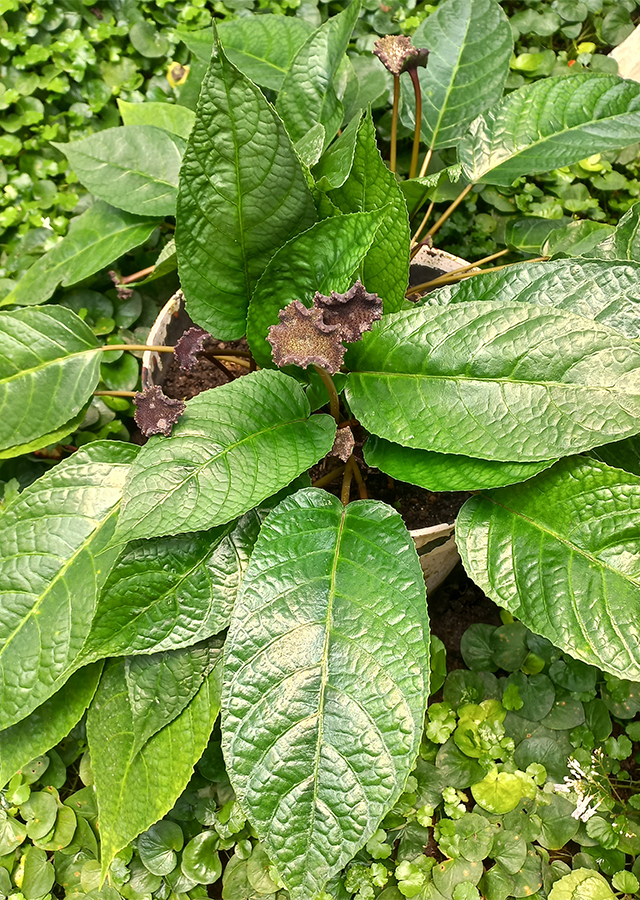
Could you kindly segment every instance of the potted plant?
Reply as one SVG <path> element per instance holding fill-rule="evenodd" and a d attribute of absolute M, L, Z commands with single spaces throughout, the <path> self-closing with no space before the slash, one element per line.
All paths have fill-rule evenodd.
<path fill-rule="evenodd" d="M 344 112 L 332 85 L 359 10 L 355 3 L 307 37 L 282 78 L 275 107 L 216 41 L 188 137 L 150 125 L 125 125 L 64 148 L 77 173 L 100 199 L 52 254 L 35 264 L 5 302 L 19 307 L 1 314 L 3 415 L 0 432 L 5 454 L 19 455 L 71 432 L 97 385 L 103 347 L 73 311 L 36 304 L 82 264 L 99 223 L 111 220 L 107 202 L 120 204 L 117 245 L 176 209 L 176 258 L 187 311 L 197 325 L 174 348 L 183 366 L 192 364 L 208 332 L 227 342 L 246 335 L 259 370 L 184 403 L 153 387 L 138 397 L 137 419 L 151 439 L 142 447 L 97 443 L 75 453 L 8 503 L 1 517 L 0 734 L 18 767 L 59 740 L 88 707 L 88 734 L 100 821 L 103 879 L 115 854 L 169 809 L 185 785 L 220 713 L 225 762 L 238 800 L 293 900 L 320 895 L 334 874 L 369 840 L 402 791 L 419 749 L 428 692 L 429 630 L 423 578 L 415 548 L 396 510 L 374 498 L 349 502 L 351 481 L 360 476 L 348 430 L 356 421 L 369 435 L 364 458 L 392 477 L 437 490 L 473 490 L 456 521 L 457 543 L 467 570 L 489 596 L 559 648 L 620 678 L 640 680 L 638 545 L 639 474 L 632 474 L 640 429 L 640 358 L 637 315 L 630 286 L 637 278 L 637 206 L 588 259 L 528 263 L 441 289 L 415 303 L 406 298 L 411 237 L 404 193 L 378 153 L 371 116 L 357 114 L 334 143 Z M 625 146 L 640 136 L 639 86 L 612 76 L 580 75 L 531 84 L 498 101 L 478 117 L 478 94 L 458 121 L 460 106 L 445 99 L 429 148 L 462 130 L 456 171 L 408 180 L 406 190 L 435 190 L 444 177 L 508 184 L 521 174 L 570 163 L 601 148 Z M 477 63 L 495 94 L 502 92 L 509 45 L 498 5 L 491 3 L 482 45 L 498 33 L 503 69 L 494 69 L 496 53 Z M 341 499 L 308 484 L 308 469 L 332 452 L 346 458 Z M 329 413 L 312 411 L 310 370 L 325 389 Z M 428 27 L 453 29 L 446 0 Z M 403 46 L 398 67 L 425 54 Z M 461 88 L 455 64 L 447 97 Z M 428 65 L 440 65 L 436 41 Z"/>

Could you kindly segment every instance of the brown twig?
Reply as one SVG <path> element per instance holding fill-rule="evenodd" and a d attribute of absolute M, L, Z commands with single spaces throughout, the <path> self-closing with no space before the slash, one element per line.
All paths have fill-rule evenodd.
<path fill-rule="evenodd" d="M 435 203 L 434 201 L 431 201 L 423 218 L 419 226 L 413 236 L 412 241 L 417 241 L 421 232 L 426 225 L 430 217 L 434 207 Z"/>
<path fill-rule="evenodd" d="M 473 184 L 468 184 L 461 192 L 429 230 L 427 233 L 429 236 L 433 236 L 466 197 L 473 187 Z"/>
<path fill-rule="evenodd" d="M 411 287 L 407 292 L 406 297 L 421 292 L 431 288 L 468 279 L 481 274 L 496 272 L 523 262 L 533 262 L 546 261 L 550 258 L 546 256 L 542 256 L 533 259 L 523 260 L 499 266 L 482 269 L 476 272 L 468 271 L 471 268 L 475 267 L 478 263 L 473 263 L 460 269 L 437 278 L 425 283 Z"/>
<path fill-rule="evenodd" d="M 419 173 L 419 177 L 424 177 L 426 173 L 433 154 L 433 147 L 430 147 L 427 151 Z"/>
<path fill-rule="evenodd" d="M 351 459 L 353 460 L 353 473 L 358 487 L 360 498 L 365 500 L 368 499 L 368 492 L 357 461 L 356 457 L 352 455 Z"/>
<path fill-rule="evenodd" d="M 237 376 L 230 371 L 224 364 L 220 359 L 215 356 L 209 356 L 208 359 L 226 376 L 229 381 L 235 380 Z"/>
<path fill-rule="evenodd" d="M 415 126 L 413 146 L 409 174 L 410 179 L 415 177 L 417 169 L 421 134 L 422 108 L 421 88 L 417 68 L 412 68 L 409 72 L 413 84 L 415 96 Z"/>
<path fill-rule="evenodd" d="M 155 265 L 152 265 L 130 275 L 119 278 L 119 283 L 124 285 L 129 284 L 147 276 L 151 274 L 155 269 Z"/>
<path fill-rule="evenodd" d="M 94 391 L 94 396 L 100 396 L 123 397 L 127 397 L 134 398 L 137 392 L 133 391 L 111 391 L 107 390 L 103 391 L 97 390 L 99 391 Z"/>
<path fill-rule="evenodd" d="M 314 369 L 321 379 L 327 391 L 329 397 L 330 411 L 336 422 L 338 425 L 340 413 L 339 408 L 339 398 L 335 386 L 331 377 L 327 371 L 318 366 L 314 365 Z"/>

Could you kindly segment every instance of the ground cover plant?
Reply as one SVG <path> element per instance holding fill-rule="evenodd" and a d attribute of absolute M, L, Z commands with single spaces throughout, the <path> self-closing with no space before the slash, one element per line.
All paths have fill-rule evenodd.
<path fill-rule="evenodd" d="M 606 675 L 563 654 L 516 622 L 501 626 L 473 625 L 462 638 L 462 651 L 469 668 L 446 672 L 444 648 L 435 638 L 431 663 L 433 689 L 439 693 L 429 706 L 418 759 L 400 798 L 360 853 L 332 881 L 324 896 L 370 900 L 478 898 L 556 897 L 569 896 L 579 881 L 604 898 L 638 893 L 640 834 L 637 770 L 632 741 L 638 739 L 638 686 Z M 100 889 L 100 834 L 84 720 L 56 747 L 13 772 L 15 760 L 6 744 L 1 775 L 6 784 L 0 831 L 0 894 L 36 900 L 44 896 L 135 900 L 181 896 L 197 900 L 208 896 L 204 886 L 222 879 L 222 900 L 248 900 L 286 895 L 279 878 L 235 798 L 223 764 L 219 730 L 215 731 L 187 786 L 169 813 L 116 855 L 109 868 L 107 884 Z"/>
<path fill-rule="evenodd" d="M 429 687 L 429 629 L 422 573 L 413 543 L 396 510 L 374 498 L 349 502 L 353 480 L 367 497 L 353 448 L 355 421 L 371 435 L 364 450 L 367 462 L 397 479 L 436 491 L 473 490 L 455 525 L 465 568 L 490 597 L 560 649 L 620 680 L 640 681 L 638 645 L 638 435 L 640 431 L 637 206 L 583 256 L 489 272 L 425 296 L 407 285 L 411 245 L 408 210 L 436 196 L 443 183 L 459 185 L 458 206 L 474 184 L 509 186 L 519 177 L 577 164 L 588 153 L 617 151 L 640 139 L 640 86 L 609 74 L 577 73 L 527 83 L 502 98 L 512 54 L 512 32 L 500 6 L 488 0 L 447 0 L 424 24 L 415 44 L 390 35 L 375 48 L 393 80 L 393 119 L 417 117 L 408 178 L 399 182 L 380 157 L 368 103 L 333 88 L 359 14 L 356 3 L 303 37 L 282 16 L 239 21 L 229 59 L 215 33 L 199 36 L 213 51 L 196 110 L 147 104 L 122 106 L 126 124 L 59 147 L 95 198 L 62 242 L 39 259 L 2 301 L 3 371 L 2 453 L 13 458 L 60 441 L 77 429 L 98 385 L 104 353 L 126 352 L 127 345 L 103 345 L 74 308 L 44 305 L 61 282 L 72 283 L 103 268 L 175 215 L 175 240 L 150 278 L 177 267 L 187 309 L 195 323 L 174 347 L 181 367 L 190 368 L 209 333 L 227 343 L 247 335 L 250 350 L 227 349 L 254 371 L 184 403 L 154 387 L 136 396 L 138 424 L 151 439 L 142 447 L 97 441 L 74 453 L 7 503 L 1 518 L 0 733 L 18 768 L 56 744 L 85 713 L 100 824 L 102 880 L 119 852 L 173 806 L 206 746 L 221 710 L 220 739 L 232 791 L 283 885 L 294 898 L 315 897 L 372 838 L 404 792 L 419 751 Z M 308 470 L 329 454 L 343 458 L 341 499 L 309 485 Z M 437 150 L 454 148 L 459 161 L 430 175 L 427 168 Z M 271 38 L 261 59 L 241 51 L 256 29 Z M 469 711 L 468 741 L 487 716 Z M 462 11 L 474 27 L 456 41 Z M 493 766 L 483 777 L 514 784 Z M 484 76 L 468 86 L 465 65 Z M 270 46 L 287 55 L 274 67 Z"/>

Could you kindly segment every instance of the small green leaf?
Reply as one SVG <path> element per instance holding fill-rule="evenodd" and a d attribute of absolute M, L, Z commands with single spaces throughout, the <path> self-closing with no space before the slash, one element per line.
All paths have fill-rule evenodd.
<path fill-rule="evenodd" d="M 163 820 L 153 825 L 138 838 L 138 850 L 141 860 L 148 871 L 155 875 L 162 876 L 170 874 L 176 866 L 177 862 L 176 852 L 183 848 L 184 838 L 182 830 L 178 824 L 170 820 Z"/>
<path fill-rule="evenodd" d="M 182 855 L 181 866 L 183 874 L 198 884 L 212 884 L 218 880 L 222 873 L 222 865 L 217 850 L 219 839 L 216 831 L 205 831 L 198 834 L 187 844 Z"/>
<path fill-rule="evenodd" d="M 64 144 L 52 143 L 65 154 L 82 184 L 98 197 L 118 208 L 138 215 L 163 216 L 175 214 L 179 171 L 185 146 L 184 139 L 154 125 L 127 125 L 96 132 L 83 140 Z"/>
<path fill-rule="evenodd" d="M 76 284 L 108 265 L 128 251 L 146 241 L 157 226 L 157 218 L 151 221 L 114 208 L 100 199 L 83 213 L 72 221 L 67 234 L 62 241 L 36 261 L 27 271 L 13 290 L 0 301 L 0 306 L 19 305 L 34 305 L 45 302 L 54 292 L 59 284 L 70 285 Z"/>
<path fill-rule="evenodd" d="M 612 881 L 613 887 L 617 890 L 629 894 L 636 894 L 640 888 L 640 883 L 635 875 L 628 871 L 623 870 L 614 874 Z"/>
<path fill-rule="evenodd" d="M 613 76 L 590 73 L 546 78 L 521 87 L 474 121 L 459 147 L 459 157 L 470 181 L 509 186 L 518 176 L 547 171 L 572 164 L 593 154 L 622 148 L 640 140 L 640 84 Z"/>
<path fill-rule="evenodd" d="M 517 775 L 506 772 L 498 772 L 498 768 L 494 768 L 482 780 L 471 786 L 471 791 L 476 802 L 484 809 L 493 814 L 503 814 L 515 809 L 523 796 L 527 796 L 524 783 Z"/>
<path fill-rule="evenodd" d="M 612 900 L 615 896 L 606 880 L 599 872 L 586 868 L 578 868 L 554 883 L 549 894 L 549 900 Z"/>
<path fill-rule="evenodd" d="M 195 121 L 195 113 L 190 109 L 184 106 L 162 102 L 131 103 L 118 98 L 117 103 L 124 126 L 144 125 L 162 129 L 187 140 Z"/>
<path fill-rule="evenodd" d="M 187 310 L 197 323 L 222 339 L 235 339 L 244 335 L 247 307 L 255 285 L 275 251 L 287 241 L 313 224 L 316 218 L 315 208 L 299 162 L 284 126 L 260 90 L 229 62 L 219 43 L 214 42 L 213 55 L 201 89 L 194 126 L 185 152 L 179 185 L 176 230 L 176 246 L 181 283 L 185 294 Z"/>
<path fill-rule="evenodd" d="M 361 111 L 352 118 L 348 125 L 324 153 L 313 170 L 314 175 L 318 189 L 325 191 L 341 187 L 347 179 L 353 164 L 356 142 L 362 117 Z"/>
<path fill-rule="evenodd" d="M 295 898 L 311 897 L 367 842 L 403 789 L 416 754 L 422 731 L 429 668 L 427 615 L 418 560 L 399 515 L 379 501 L 357 501 L 344 508 L 336 498 L 318 489 L 305 489 L 282 502 L 266 519 L 252 555 L 234 611 L 225 649 L 225 716 L 222 727 L 225 758 L 234 790 L 276 868 Z M 376 776 L 364 776 L 373 754 L 376 760 Z M 390 622 L 395 624 L 393 640 L 385 636 Z M 264 789 L 277 781 L 278 790 Z"/>
<path fill-rule="evenodd" d="M 225 523 L 246 512 L 283 487 L 329 452 L 335 436 L 335 421 L 327 415 L 310 415 L 309 405 L 302 389 L 295 380 L 279 372 L 262 370 L 211 391 L 207 391 L 187 402 L 187 410 L 173 430 L 171 440 L 154 435 L 142 449 L 139 460 L 127 483 L 117 538 L 128 539 L 182 533 Z"/>
<path fill-rule="evenodd" d="M 126 474 L 137 451 L 132 445 L 110 442 L 95 442 L 61 463 L 27 488 L 4 510 L 0 519 L 0 546 L 5 559 L 0 568 L 0 727 L 6 728 L 22 720 L 58 690 L 72 672 L 90 627 L 98 592 L 118 552 L 105 549 L 113 534 Z"/>
<path fill-rule="evenodd" d="M 332 290 L 342 293 L 352 285 L 358 268 L 370 247 L 384 218 L 383 210 L 330 218 L 320 222 L 285 245 L 273 256 L 256 287 L 250 303 L 247 324 L 247 337 L 256 362 L 261 366 L 273 367 L 272 348 L 266 339 L 270 326 L 278 323 L 278 312 L 295 299 L 299 299 L 305 306 L 310 307 L 316 291 L 328 296 Z"/>
<path fill-rule="evenodd" d="M 333 86 L 334 78 L 343 59 L 360 10 L 360 0 L 351 0 L 349 6 L 340 13 L 331 17 L 311 35 L 301 47 L 291 63 L 282 83 L 276 104 L 276 108 L 292 140 L 297 141 L 319 122 L 324 125 L 326 134 L 326 145 L 332 140 L 342 123 L 344 111 Z"/>
<path fill-rule="evenodd" d="M 619 221 L 615 231 L 601 242 L 597 247 L 587 254 L 589 257 L 610 260 L 628 260 L 640 263 L 640 237 L 639 233 L 640 223 L 640 203 L 635 203 Z"/>
<path fill-rule="evenodd" d="M 195 696 L 175 719 L 151 737 L 139 752 L 135 751 L 136 742 L 133 710 L 128 698 L 125 660 L 116 660 L 107 665 L 101 682 L 88 713 L 87 734 L 92 761 L 99 812 L 101 843 L 101 872 L 103 879 L 115 854 L 137 836 L 169 811 L 186 786 L 193 772 L 194 765 L 205 749 L 220 708 L 220 692 L 221 648 L 217 647 L 217 663 L 204 680 Z M 155 874 L 168 874 L 169 868 L 157 873 L 140 853 L 147 868 Z"/>
<path fill-rule="evenodd" d="M 53 865 L 49 862 L 45 851 L 30 845 L 25 851 L 22 863 L 23 867 L 21 891 L 26 900 L 38 900 L 48 894 L 55 882 L 55 874 Z"/>
<path fill-rule="evenodd" d="M 548 804 L 538 803 L 537 814 L 540 818 L 542 823 L 541 830 L 537 839 L 541 846 L 551 850 L 558 850 L 565 846 L 576 835 L 580 823 L 574 816 L 576 806 L 566 798 L 556 793 L 553 793 L 544 797 Z"/>
<path fill-rule="evenodd" d="M 541 253 L 546 256 L 591 257 L 591 251 L 599 245 L 601 241 L 614 231 L 612 226 L 585 219 L 572 222 L 561 228 L 551 231 L 541 249 Z"/>

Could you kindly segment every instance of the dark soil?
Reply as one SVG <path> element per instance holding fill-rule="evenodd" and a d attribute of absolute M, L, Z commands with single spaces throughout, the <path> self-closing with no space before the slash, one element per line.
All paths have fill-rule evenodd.
<path fill-rule="evenodd" d="M 171 361 L 163 385 L 163 391 L 169 397 L 176 399 L 187 400 L 206 390 L 219 386 L 247 373 L 249 369 L 242 365 L 227 361 L 221 363 L 228 371 L 228 375 L 212 360 L 200 353 L 197 363 L 191 371 L 181 371 L 175 357 Z M 205 344 L 205 350 L 212 355 L 224 355 L 224 351 L 232 349 L 248 351 L 248 343 L 244 340 L 224 343 L 211 338 Z"/>

